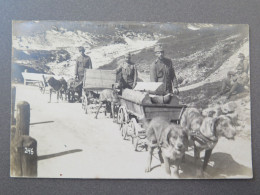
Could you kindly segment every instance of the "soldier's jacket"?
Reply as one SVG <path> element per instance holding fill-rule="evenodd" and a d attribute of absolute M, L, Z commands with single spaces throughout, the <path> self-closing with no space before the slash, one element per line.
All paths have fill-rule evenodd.
<path fill-rule="evenodd" d="M 164 83 L 165 91 L 168 92 L 173 92 L 172 86 L 176 87 L 177 89 L 178 85 L 177 80 L 173 66 L 172 62 L 170 59 L 164 58 L 162 59 L 158 59 L 151 65 L 150 70 L 150 81 L 153 82 L 162 82 Z"/>
<path fill-rule="evenodd" d="M 79 56 L 77 59 L 75 67 L 75 75 L 78 75 L 80 80 L 83 79 L 84 75 L 84 70 L 87 69 L 92 69 L 92 64 L 91 60 L 89 56 L 85 55 L 86 56 Z"/>
<path fill-rule="evenodd" d="M 123 63 L 119 65 L 120 66 L 116 69 L 116 73 L 120 73 L 121 71 L 122 78 L 126 83 L 132 87 L 133 87 L 134 84 L 136 84 L 137 78 L 137 70 L 135 65 L 133 65 L 135 64 L 131 62 L 128 64 L 127 62 L 123 62 Z"/>
<path fill-rule="evenodd" d="M 247 73 L 243 72 L 242 74 L 238 74 L 236 75 L 236 79 L 237 83 L 243 86 L 247 85 L 249 81 L 249 79 Z"/>

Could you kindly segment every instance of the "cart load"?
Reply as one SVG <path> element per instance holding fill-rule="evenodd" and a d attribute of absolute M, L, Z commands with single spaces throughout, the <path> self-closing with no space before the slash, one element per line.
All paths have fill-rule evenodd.
<path fill-rule="evenodd" d="M 134 89 L 136 91 L 146 92 L 150 94 L 159 95 L 164 95 L 166 94 L 163 83 L 161 82 L 137 82 L 137 84 Z"/>
<path fill-rule="evenodd" d="M 112 70 L 91 69 L 86 69 L 84 74 L 83 85 L 83 89 L 90 90 L 96 90 L 111 89 L 112 87 L 116 82 L 116 72 Z"/>
<path fill-rule="evenodd" d="M 179 104 L 179 99 L 174 95 L 170 94 L 166 94 L 161 88 L 161 83 L 150 83 L 150 87 L 149 90 L 145 89 L 142 89 L 140 85 L 133 89 L 135 90 L 127 89 L 123 90 L 122 96 L 119 96 L 120 102 L 120 107 L 118 113 L 118 120 L 123 138 L 131 137 L 135 150 L 139 151 L 145 148 L 146 144 L 145 143 L 146 134 L 146 130 L 144 126 L 144 121 L 148 121 L 156 117 L 162 117 L 166 119 L 175 123 L 179 123 L 180 120 L 186 106 Z M 142 86 L 148 85 L 143 83 Z M 137 91 L 138 88 L 142 91 Z M 159 90 L 159 94 L 155 94 L 158 92 Z"/>

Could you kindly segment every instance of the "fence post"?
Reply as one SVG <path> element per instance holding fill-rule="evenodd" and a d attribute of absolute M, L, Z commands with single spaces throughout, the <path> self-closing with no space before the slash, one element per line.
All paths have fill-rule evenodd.
<path fill-rule="evenodd" d="M 21 164 L 22 176 L 29 177 L 36 177 L 37 175 L 37 141 L 33 138 L 29 136 L 23 135 L 20 140 L 19 143 L 21 147 L 20 146 L 20 150 Z"/>
<path fill-rule="evenodd" d="M 22 101 L 17 103 L 16 123 L 16 130 L 19 136 L 20 135 L 29 135 L 30 116 L 30 107 L 29 103 L 25 101 Z"/>
<path fill-rule="evenodd" d="M 10 175 L 13 176 L 22 176 L 22 172 L 21 161 L 20 155 L 18 151 L 19 146 L 18 141 L 19 136 L 16 133 L 16 128 L 13 124 L 13 126 L 11 126 L 11 133 L 10 131 L 11 136 L 10 153 Z"/>
<path fill-rule="evenodd" d="M 15 108 L 16 94 L 16 88 L 17 87 L 13 86 L 11 92 L 11 98 L 12 96 L 11 101 L 11 125 L 14 125 L 15 123 L 15 116 L 14 118 Z"/>
<path fill-rule="evenodd" d="M 38 166 L 37 161 L 38 156 L 37 155 L 37 141 L 33 138 L 29 136 L 25 135 L 19 136 L 20 135 L 15 135 L 13 139 L 11 140 L 10 159 L 10 166 L 11 176 L 30 177 L 37 177 L 37 170 Z"/>

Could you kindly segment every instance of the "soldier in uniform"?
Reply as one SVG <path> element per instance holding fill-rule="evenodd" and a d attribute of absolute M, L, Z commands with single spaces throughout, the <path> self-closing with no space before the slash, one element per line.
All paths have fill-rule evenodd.
<path fill-rule="evenodd" d="M 227 93 L 227 99 L 228 99 L 233 95 L 238 93 L 244 91 L 244 90 L 248 84 L 249 80 L 247 73 L 244 70 L 244 66 L 241 64 L 239 64 L 236 69 L 236 72 L 230 71 L 228 73 L 228 78 L 223 81 L 222 84 L 222 88 L 220 94 L 221 95 Z"/>
<path fill-rule="evenodd" d="M 121 75 L 120 76 L 119 82 L 120 84 L 120 88 L 123 89 L 127 88 L 132 89 L 135 87 L 137 80 L 137 69 L 135 65 L 131 60 L 131 55 L 132 54 L 128 53 L 125 55 L 125 59 L 123 63 L 119 65 L 120 66 L 116 69 L 116 73 Z"/>
<path fill-rule="evenodd" d="M 172 62 L 170 59 L 164 57 L 164 51 L 162 47 L 162 46 L 159 45 L 155 47 L 155 54 L 157 57 L 156 61 L 151 65 L 150 70 L 150 81 L 153 82 L 163 82 L 166 93 L 173 93 L 177 94 L 179 93 L 178 88 L 177 78 L 176 77 Z"/>
<path fill-rule="evenodd" d="M 84 73 L 85 69 L 92 69 L 92 65 L 91 58 L 89 56 L 85 55 L 85 51 L 84 47 L 79 47 L 79 51 L 81 55 L 78 57 L 76 62 L 75 69 L 75 78 L 79 80 L 79 81 L 83 81 L 82 80 L 84 76 Z"/>

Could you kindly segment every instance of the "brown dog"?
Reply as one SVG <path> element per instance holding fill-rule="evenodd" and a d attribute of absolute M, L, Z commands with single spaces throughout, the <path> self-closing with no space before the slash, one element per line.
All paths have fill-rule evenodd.
<path fill-rule="evenodd" d="M 186 129 L 189 139 L 189 146 L 194 146 L 194 159 L 198 169 L 199 160 L 201 151 L 205 150 L 205 154 L 204 159 L 203 166 L 197 170 L 197 177 L 203 176 L 204 172 L 206 169 L 209 159 L 211 155 L 212 151 L 216 145 L 220 136 L 226 137 L 228 139 L 234 139 L 236 132 L 231 120 L 229 117 L 222 115 L 218 117 L 214 118 L 210 117 L 203 117 L 198 109 L 194 108 L 188 108 L 184 113 L 181 120 L 181 126 Z"/>
<path fill-rule="evenodd" d="M 114 123 L 115 121 L 115 104 L 119 101 L 118 97 L 118 93 L 114 86 L 115 85 L 112 85 L 112 89 L 106 89 L 101 92 L 99 98 L 99 105 L 95 118 L 97 119 L 99 112 L 99 111 L 103 104 L 107 104 L 106 105 L 107 108 L 109 104 L 111 107 L 111 115 L 113 118 Z"/>
<path fill-rule="evenodd" d="M 175 165 L 174 174 L 179 178 L 179 168 L 181 160 L 185 153 L 185 144 L 187 144 L 187 138 L 186 134 L 184 130 L 181 126 L 171 123 L 165 119 L 157 117 L 153 119 L 149 124 L 147 129 L 148 151 L 148 160 L 147 165 L 146 172 L 151 172 L 151 166 L 153 151 L 157 146 L 159 150 L 158 153 L 160 161 L 165 164 L 165 169 L 167 174 L 171 175 L 170 165 L 170 161 L 174 161 L 176 166 Z"/>

